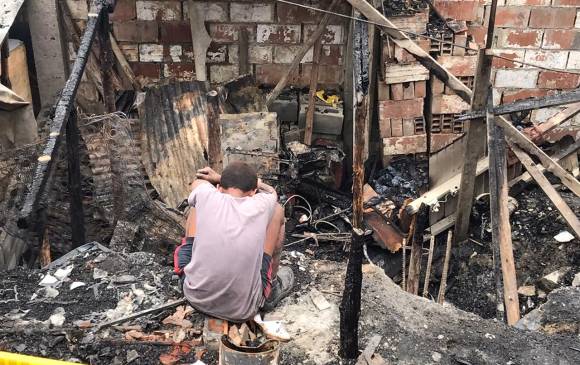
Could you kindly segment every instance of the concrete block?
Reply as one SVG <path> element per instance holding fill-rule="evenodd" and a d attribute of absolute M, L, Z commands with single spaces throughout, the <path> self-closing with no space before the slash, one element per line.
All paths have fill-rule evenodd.
<path fill-rule="evenodd" d="M 290 94 L 288 95 L 282 95 L 275 100 L 272 104 L 272 106 L 268 109 L 272 112 L 276 112 L 278 116 L 278 120 L 285 122 L 291 122 L 295 123 L 298 122 L 299 106 L 298 102 L 298 98 L 296 94 Z"/>
<path fill-rule="evenodd" d="M 257 43 L 292 44 L 300 43 L 301 33 L 301 25 L 288 25 L 266 24 L 257 24 L 257 33 L 256 35 Z"/>
<path fill-rule="evenodd" d="M 313 132 L 323 134 L 338 135 L 342 134 L 342 130 L 344 118 L 342 107 L 336 108 L 331 106 L 315 105 Z M 299 128 L 305 128 L 306 122 L 306 115 L 308 107 L 307 103 L 300 104 L 299 123 Z"/>
<path fill-rule="evenodd" d="M 210 65 L 210 77 L 212 83 L 223 83 L 231 80 L 237 77 L 239 73 L 238 65 Z"/>
<path fill-rule="evenodd" d="M 532 88 L 536 88 L 536 83 L 538 79 L 539 70 L 519 69 L 501 69 L 497 70 L 495 78 L 495 88 L 520 88 L 525 89 Z"/>
<path fill-rule="evenodd" d="M 228 22 L 228 3 L 223 3 L 211 2 L 205 1 L 207 2 L 196 2 L 198 6 L 200 6 L 202 11 L 202 15 L 205 21 L 210 22 Z M 189 15 L 188 2 L 184 1 L 183 4 L 183 20 L 189 20 Z"/>
<path fill-rule="evenodd" d="M 548 51 L 536 50 L 527 50 L 525 56 L 525 62 L 551 68 L 561 69 L 565 68 L 568 59 L 569 51 L 556 51 L 552 50 Z"/>
<path fill-rule="evenodd" d="M 344 27 L 340 25 L 328 25 L 325 30 L 325 31 L 321 36 L 321 40 L 322 44 L 344 44 L 344 37 L 343 35 L 344 31 Z M 317 28 L 319 25 L 305 25 L 304 28 L 305 35 L 305 39 L 309 39 Z"/>
<path fill-rule="evenodd" d="M 230 3 L 230 17 L 232 22 L 274 22 L 274 5 L 269 3 Z"/>
<path fill-rule="evenodd" d="M 142 0 L 136 0 L 136 7 L 137 19 L 142 20 L 159 20 L 168 21 L 181 20 L 182 18 L 181 1 L 164 1 Z"/>
<path fill-rule="evenodd" d="M 157 44 L 139 44 L 139 58 L 140 62 L 162 62 L 164 57 L 164 49 L 163 45 Z"/>

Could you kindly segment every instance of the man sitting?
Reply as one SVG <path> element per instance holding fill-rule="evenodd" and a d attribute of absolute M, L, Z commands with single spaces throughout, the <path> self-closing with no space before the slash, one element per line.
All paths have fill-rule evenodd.
<path fill-rule="evenodd" d="M 285 219 L 283 209 L 278 203 L 275 189 L 259 180 L 255 170 L 247 164 L 240 162 L 228 164 L 221 176 L 209 167 L 198 170 L 188 201 L 191 207 L 187 222 L 185 244 L 177 248 L 174 258 L 177 272 L 182 270 L 184 277 L 183 293 L 194 308 L 209 315 L 235 322 L 242 322 L 252 318 L 260 309 L 271 310 L 293 287 L 294 275 L 288 267 L 278 268 L 283 245 Z"/>

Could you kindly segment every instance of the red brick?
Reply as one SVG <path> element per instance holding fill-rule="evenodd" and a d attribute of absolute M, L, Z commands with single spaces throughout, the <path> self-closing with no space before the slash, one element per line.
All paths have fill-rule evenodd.
<path fill-rule="evenodd" d="M 160 23 L 160 43 L 166 44 L 185 43 L 191 43 L 192 41 L 191 30 L 189 21 L 168 21 Z"/>
<path fill-rule="evenodd" d="M 344 70 L 341 66 L 319 65 L 318 84 L 324 86 L 337 86 L 342 84 Z M 312 64 L 303 64 L 301 74 L 301 84 L 305 86 L 309 85 L 311 76 L 311 72 Z"/>
<path fill-rule="evenodd" d="M 461 20 L 472 21 L 477 19 L 477 15 L 478 9 L 480 5 L 479 1 L 472 1 L 450 0 L 435 0 L 433 6 L 440 12 L 443 17 L 457 20 Z"/>
<path fill-rule="evenodd" d="M 580 75 L 566 74 L 566 73 L 547 71 L 541 71 L 538 80 L 538 88 L 557 89 L 573 89 L 578 87 L 580 82 Z"/>
<path fill-rule="evenodd" d="M 580 7 L 580 0 L 553 0 L 553 6 L 565 6 Z"/>
<path fill-rule="evenodd" d="M 275 85 L 280 79 L 281 75 L 285 73 L 289 65 L 281 64 L 262 64 L 260 65 L 256 65 L 256 79 L 258 83 L 266 85 Z M 295 70 L 289 77 L 289 85 L 298 85 L 300 81 L 299 76 L 299 70 Z"/>
<path fill-rule="evenodd" d="M 210 24 L 209 33 L 211 37 L 214 42 L 229 43 L 237 41 L 239 36 L 239 28 L 231 24 Z"/>
<path fill-rule="evenodd" d="M 543 30 L 523 29 L 499 29 L 497 33 L 498 37 L 498 47 L 505 48 L 539 48 L 542 40 Z"/>
<path fill-rule="evenodd" d="M 286 24 L 311 23 L 318 23 L 321 18 L 320 13 L 314 10 L 309 9 L 293 5 L 282 3 L 277 3 L 277 18 L 279 23 Z M 310 1 L 303 1 L 300 3 L 307 3 L 311 6 Z M 299 1 L 293 1 L 296 2 L 301 2 Z"/>
<path fill-rule="evenodd" d="M 573 28 L 576 16 L 576 9 L 572 8 L 540 7 L 542 8 L 532 8 L 530 17 L 529 26 L 533 28 Z"/>
<path fill-rule="evenodd" d="M 325 30 L 322 34 L 320 39 L 321 39 L 322 44 L 343 44 L 344 38 L 343 34 L 344 32 L 344 27 L 340 25 L 328 25 Z M 313 25 L 304 25 L 304 31 L 305 35 L 304 39 L 310 39 L 312 35 L 316 30 L 317 26 Z"/>
<path fill-rule="evenodd" d="M 379 101 L 379 115 L 380 119 L 395 118 L 412 118 L 419 117 L 423 115 L 423 105 L 424 101 L 421 97 L 416 99 L 405 100 L 395 101 Z"/>
<path fill-rule="evenodd" d="M 497 10 L 495 24 L 496 27 L 508 27 L 523 28 L 528 25 L 528 21 L 530 17 L 530 9 L 523 7 L 498 7 Z"/>
<path fill-rule="evenodd" d="M 520 100 L 526 99 L 534 97 L 544 97 L 548 94 L 548 90 L 544 89 L 526 89 L 528 90 L 508 91 L 504 91 L 502 99 L 502 103 L 510 103 L 515 101 Z"/>
<path fill-rule="evenodd" d="M 475 43 L 476 43 L 480 46 L 484 46 L 487 33 L 487 27 L 483 26 L 468 26 L 468 30 L 467 31 L 468 35 L 470 35 Z"/>
<path fill-rule="evenodd" d="M 514 52 L 508 52 L 498 52 L 497 55 L 503 57 L 511 59 L 508 60 L 494 57 L 492 61 L 492 66 L 495 68 L 516 68 L 522 65 L 509 60 L 513 60 L 523 60 L 523 56 Z"/>
<path fill-rule="evenodd" d="M 469 76 L 474 76 L 476 72 L 477 60 L 477 56 L 449 56 L 445 55 L 438 58 L 438 62 L 448 70 L 454 75 L 458 77 Z"/>
<path fill-rule="evenodd" d="M 168 63 L 164 65 L 164 76 L 168 78 L 174 78 L 186 80 L 190 80 L 194 79 L 195 75 L 194 66 L 192 63 Z"/>
<path fill-rule="evenodd" d="M 136 19 L 136 6 L 134 0 L 118 0 L 115 7 L 114 12 L 110 16 L 111 21 L 123 21 Z"/>
<path fill-rule="evenodd" d="M 554 49 L 580 49 L 580 31 L 576 30 L 561 30 L 549 29 L 551 30 L 546 30 L 543 43 L 543 48 Z"/>
<path fill-rule="evenodd" d="M 113 32 L 117 41 L 121 41 L 141 43 L 146 42 L 158 42 L 158 23 L 155 21 L 146 21 L 134 20 L 136 21 L 114 22 L 113 25 Z"/>
<path fill-rule="evenodd" d="M 145 63 L 142 62 L 138 63 L 132 63 L 130 64 L 135 76 L 140 76 L 142 77 L 158 79 L 160 76 L 161 69 L 161 65 L 157 63 Z"/>

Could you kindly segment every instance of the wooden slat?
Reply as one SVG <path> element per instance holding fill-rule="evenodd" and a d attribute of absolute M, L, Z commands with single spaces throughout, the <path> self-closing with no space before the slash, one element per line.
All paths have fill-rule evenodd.
<path fill-rule="evenodd" d="M 578 218 L 539 169 L 537 165 L 533 161 L 530 156 L 526 153 L 514 143 L 509 143 L 511 149 L 532 177 L 538 184 L 561 214 L 570 228 L 575 234 L 577 238 L 580 238 L 580 222 Z"/>
<path fill-rule="evenodd" d="M 318 82 L 319 66 L 320 59 L 321 53 L 321 40 L 317 39 L 314 45 L 313 52 L 313 59 L 311 72 L 310 77 L 309 93 L 308 98 L 308 107 L 306 117 L 305 131 L 304 140 L 304 144 L 310 145 L 312 141 L 314 123 L 315 101 L 315 96 Z"/>
<path fill-rule="evenodd" d="M 206 54 L 211 42 L 211 39 L 205 27 L 204 17 L 202 13 L 202 4 L 197 3 L 193 0 L 188 0 L 187 5 L 190 22 L 190 26 L 193 42 L 193 46 L 195 70 L 196 79 L 200 81 L 208 81 L 207 77 L 206 62 Z"/>

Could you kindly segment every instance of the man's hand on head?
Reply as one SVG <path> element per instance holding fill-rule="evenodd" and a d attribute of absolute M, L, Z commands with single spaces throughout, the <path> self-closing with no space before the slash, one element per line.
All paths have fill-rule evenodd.
<path fill-rule="evenodd" d="M 221 175 L 214 171 L 212 168 L 208 167 L 204 167 L 204 168 L 198 170 L 195 176 L 199 179 L 207 181 L 214 185 L 215 185 L 219 184 L 221 179 Z"/>

